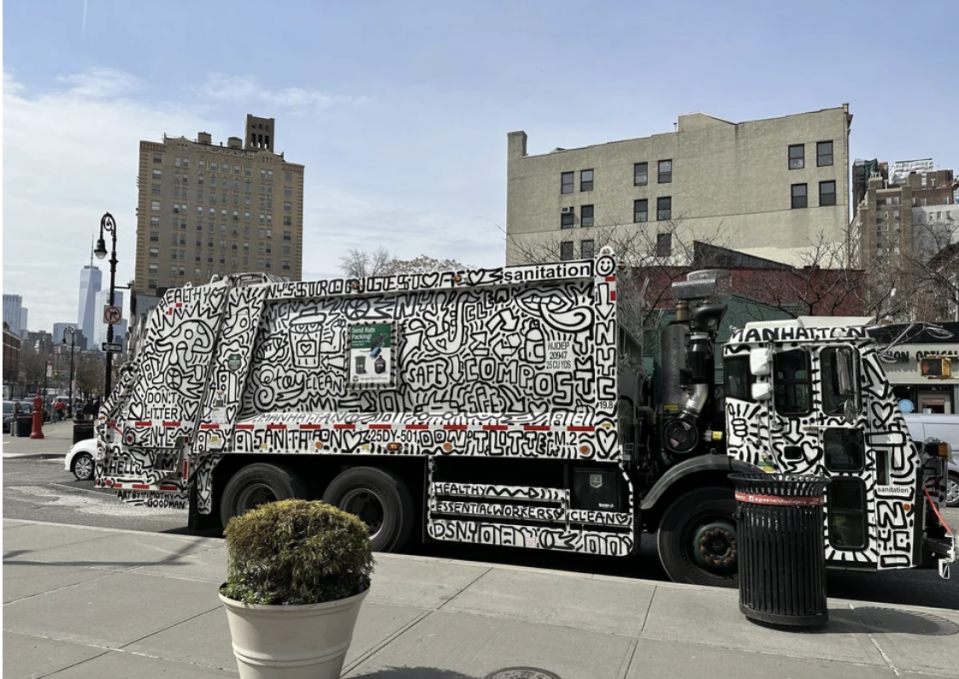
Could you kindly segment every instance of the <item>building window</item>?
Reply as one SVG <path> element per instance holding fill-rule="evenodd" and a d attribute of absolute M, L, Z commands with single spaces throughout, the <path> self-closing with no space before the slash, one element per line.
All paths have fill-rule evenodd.
<path fill-rule="evenodd" d="M 657 234 L 656 249 L 656 256 L 661 257 L 667 257 L 671 256 L 671 239 L 672 234 L 668 233 Z"/>
<path fill-rule="evenodd" d="M 817 166 L 820 167 L 833 165 L 833 141 L 817 142 Z"/>
<path fill-rule="evenodd" d="M 591 168 L 587 170 L 581 170 L 581 191 L 584 192 L 593 191 L 593 186 L 594 172 Z"/>
<path fill-rule="evenodd" d="M 159 254 L 158 248 L 150 248 L 149 251 L 149 256 L 152 258 L 158 258 Z"/>
<path fill-rule="evenodd" d="M 284 196 L 287 197 L 292 197 L 292 187 L 288 186 L 284 186 Z"/>
<path fill-rule="evenodd" d="M 151 231 L 150 234 L 150 241 L 153 242 L 159 242 L 159 232 L 157 231 Z"/>
<path fill-rule="evenodd" d="M 793 184 L 791 187 L 791 209 L 799 209 L 807 207 L 807 184 Z"/>
<path fill-rule="evenodd" d="M 153 178 L 156 179 L 162 179 L 162 170 L 160 169 L 153 169 L 152 174 Z"/>
<path fill-rule="evenodd" d="M 575 215 L 571 212 L 561 213 L 561 229 L 570 229 L 574 227 L 574 223 Z"/>
<path fill-rule="evenodd" d="M 819 206 L 836 206 L 836 181 L 824 181 L 819 183 Z"/>
<path fill-rule="evenodd" d="M 791 170 L 804 168 L 804 145 L 800 144 L 801 145 L 790 145 L 788 148 L 788 168 Z"/>
<path fill-rule="evenodd" d="M 657 221 L 668 221 L 672 219 L 671 214 L 671 197 L 659 197 L 657 200 Z"/>
<path fill-rule="evenodd" d="M 244 166 L 244 175 L 247 176 L 251 176 L 252 174 L 252 167 L 250 166 Z"/>
<path fill-rule="evenodd" d="M 154 275 L 158 273 L 158 265 L 154 263 L 150 263 L 148 266 L 148 271 L 150 274 L 154 274 Z"/>
<path fill-rule="evenodd" d="M 282 205 L 284 205 L 283 209 L 288 212 L 291 211 L 292 208 L 291 203 L 287 202 L 286 202 Z"/>
<path fill-rule="evenodd" d="M 285 241 L 290 241 L 292 240 L 291 233 L 290 231 L 283 231 L 282 238 Z"/>
<path fill-rule="evenodd" d="M 150 225 L 152 226 L 159 227 L 160 223 L 160 218 L 157 216 L 152 216 L 150 219 Z"/>
<path fill-rule="evenodd" d="M 290 255 L 291 253 L 291 246 L 287 245 L 283 245 L 282 250 L 284 255 Z"/>
<path fill-rule="evenodd" d="M 285 270 L 289 270 L 291 269 L 290 262 L 284 260 L 282 264 L 282 269 Z"/>
<path fill-rule="evenodd" d="M 283 216 L 283 225 L 286 226 L 291 226 L 292 222 L 291 217 L 287 216 Z"/>
<path fill-rule="evenodd" d="M 648 221 L 648 199 L 641 199 L 637 200 L 634 200 L 634 223 L 644 223 Z"/>
<path fill-rule="evenodd" d="M 594 205 L 585 205 L 581 207 L 581 216 L 580 223 L 582 227 L 589 227 L 594 226 Z"/>
<path fill-rule="evenodd" d="M 662 160 L 658 162 L 658 183 L 671 183 L 672 177 L 672 160 Z"/>
<path fill-rule="evenodd" d="M 634 186 L 644 186 L 648 184 L 648 162 L 634 164 Z"/>
<path fill-rule="evenodd" d="M 574 187 L 574 172 L 565 172 L 561 174 L 561 194 L 569 194 L 573 193 Z"/>
<path fill-rule="evenodd" d="M 292 173 L 290 172 L 284 172 L 284 181 L 287 182 L 292 182 Z"/>
<path fill-rule="evenodd" d="M 560 257 L 561 261 L 568 261 L 573 259 L 574 253 L 574 243 L 571 241 L 565 241 L 560 243 Z"/>
<path fill-rule="evenodd" d="M 175 166 L 177 167 L 181 167 L 181 158 L 179 157 L 175 157 Z"/>
<path fill-rule="evenodd" d="M 151 210 L 154 211 L 160 211 L 160 201 L 151 201 Z"/>
<path fill-rule="evenodd" d="M 210 170 L 213 171 L 217 171 L 218 169 L 218 164 L 215 162 L 211 162 L 210 165 Z"/>
<path fill-rule="evenodd" d="M 162 154 L 154 153 L 153 156 L 153 162 L 156 163 L 162 163 Z"/>
<path fill-rule="evenodd" d="M 239 166 L 234 166 L 234 175 L 240 175 L 241 171 L 241 167 Z"/>
<path fill-rule="evenodd" d="M 594 240 L 585 240 L 581 242 L 581 259 L 594 259 Z"/>

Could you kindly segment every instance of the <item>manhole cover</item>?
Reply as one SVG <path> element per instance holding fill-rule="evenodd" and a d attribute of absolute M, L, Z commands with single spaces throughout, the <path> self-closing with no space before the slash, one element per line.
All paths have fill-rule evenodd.
<path fill-rule="evenodd" d="M 487 676 L 486 679 L 561 679 L 558 675 L 542 669 L 522 667 L 509 668 L 496 671 Z"/>

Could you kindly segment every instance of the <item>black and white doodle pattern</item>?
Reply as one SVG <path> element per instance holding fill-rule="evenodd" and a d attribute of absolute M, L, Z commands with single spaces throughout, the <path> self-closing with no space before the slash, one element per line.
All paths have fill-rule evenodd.
<path fill-rule="evenodd" d="M 98 470 L 97 484 L 115 489 L 126 501 L 144 503 L 186 505 L 188 483 L 196 483 L 199 512 L 208 514 L 213 508 L 212 472 L 224 454 L 366 454 L 579 460 L 616 466 L 625 477 L 617 428 L 616 262 L 608 251 L 593 261 L 352 280 L 234 285 L 227 282 L 170 291 L 152 315 L 124 394 L 103 410 L 101 438 L 106 454 Z M 632 513 L 574 511 L 565 500 L 553 512 L 541 515 L 562 526 L 501 526 L 497 529 L 541 546 L 599 553 L 626 553 L 632 548 Z M 351 324 L 392 323 L 397 354 L 395 388 L 359 390 L 349 388 L 348 341 Z M 476 541 L 483 542 L 498 519 L 537 520 L 516 506 L 453 498 L 433 501 L 428 509 L 433 537 L 453 536 L 454 516 L 490 519 L 489 525 L 474 519 Z"/>
<path fill-rule="evenodd" d="M 913 567 L 916 541 L 921 539 L 917 513 L 922 505 L 918 487 L 919 461 L 878 355 L 877 347 L 862 327 L 803 328 L 799 327 L 749 328 L 733 332 L 724 349 L 724 356 L 748 355 L 750 349 L 772 346 L 777 350 L 803 349 L 809 352 L 812 389 L 812 412 L 806 416 L 778 417 L 770 401 L 755 403 L 726 397 L 728 454 L 754 465 L 788 473 L 823 475 L 832 478 L 850 477 L 863 480 L 866 504 L 866 547 L 861 549 L 837 549 L 827 539 L 826 554 L 829 561 L 869 564 L 881 569 Z M 858 350 L 861 364 L 860 385 L 862 405 L 856 422 L 848 423 L 840 416 L 827 416 L 823 412 L 820 354 L 827 346 L 851 346 Z M 823 432 L 831 428 L 851 428 L 864 430 L 865 469 L 858 472 L 831 471 L 826 465 Z M 887 484 L 878 485 L 877 461 L 880 454 L 889 459 Z M 767 382 L 769 377 L 759 376 L 756 381 Z M 827 536 L 830 529 L 827 517 Z"/>

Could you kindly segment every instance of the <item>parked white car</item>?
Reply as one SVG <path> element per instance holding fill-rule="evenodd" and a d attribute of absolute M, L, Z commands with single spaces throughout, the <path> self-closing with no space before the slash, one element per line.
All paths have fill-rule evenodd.
<path fill-rule="evenodd" d="M 71 472 L 79 480 L 88 480 L 93 479 L 95 467 L 96 442 L 95 438 L 80 441 L 72 446 L 65 458 L 65 470 Z"/>
<path fill-rule="evenodd" d="M 959 415 L 909 413 L 904 416 L 914 442 L 924 442 L 931 438 L 946 442 L 950 447 L 950 457 L 948 468 L 947 503 L 949 507 L 959 507 Z"/>

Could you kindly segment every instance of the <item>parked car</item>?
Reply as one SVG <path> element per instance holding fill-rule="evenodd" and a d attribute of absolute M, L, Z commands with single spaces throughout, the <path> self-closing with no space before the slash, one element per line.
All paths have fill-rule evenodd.
<path fill-rule="evenodd" d="M 3 433 L 8 433 L 12 431 L 12 427 L 15 417 L 15 401 L 3 401 L 3 414 L 2 429 Z"/>
<path fill-rule="evenodd" d="M 72 446 L 65 458 L 65 470 L 71 472 L 79 480 L 89 480 L 93 478 L 94 474 L 96 447 L 97 442 L 95 438 L 91 438 L 80 441 Z"/>
<path fill-rule="evenodd" d="M 950 459 L 948 465 L 947 503 L 949 507 L 959 507 L 959 415 L 909 413 L 904 415 L 908 427 L 913 440 L 918 443 L 933 438 L 949 443 L 950 449 Z"/>

